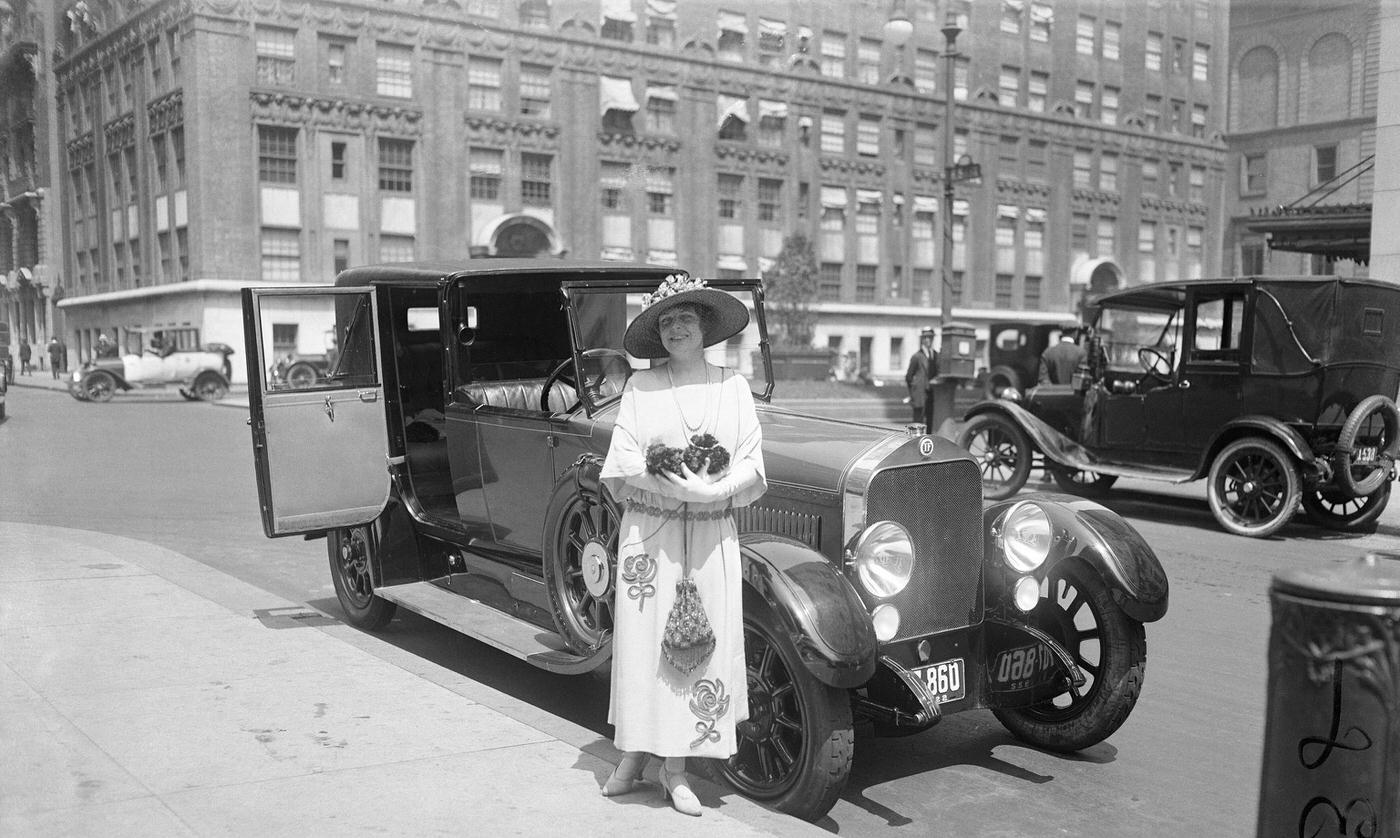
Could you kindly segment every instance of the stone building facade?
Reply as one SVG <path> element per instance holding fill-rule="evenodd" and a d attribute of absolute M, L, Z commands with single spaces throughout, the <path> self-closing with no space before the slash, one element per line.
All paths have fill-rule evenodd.
<path fill-rule="evenodd" d="M 132 349 L 158 329 L 185 343 L 242 341 L 236 290 L 251 284 L 329 281 L 343 266 L 408 258 L 447 262 L 506 255 L 647 261 L 719 276 L 762 274 L 792 231 L 808 235 L 821 268 L 816 339 L 872 378 L 898 377 L 922 329 L 939 321 L 943 97 L 955 96 L 955 153 L 982 165 L 981 182 L 958 184 L 953 217 L 953 318 L 984 329 L 992 320 L 1067 320 L 1085 294 L 1117 285 L 1216 273 L 1221 251 L 1227 14 L 1210 0 L 1082 0 L 1078 2 L 911 0 L 914 39 L 899 50 L 884 41 L 889 1 L 476 0 L 400 3 L 358 0 L 80 0 L 89 21 L 60 33 L 55 69 L 64 242 L 60 263 L 70 343 L 84 356 L 102 330 Z M 962 26 L 950 92 L 939 27 L 951 12 Z"/>

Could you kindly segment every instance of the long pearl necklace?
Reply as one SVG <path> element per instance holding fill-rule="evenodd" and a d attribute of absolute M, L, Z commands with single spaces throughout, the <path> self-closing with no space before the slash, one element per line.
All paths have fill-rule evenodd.
<path fill-rule="evenodd" d="M 691 437 L 700 433 L 707 421 L 709 412 L 709 392 L 708 387 L 710 380 L 709 365 L 705 362 L 705 388 L 703 396 L 701 417 L 697 423 L 691 423 L 679 399 L 671 367 L 667 364 L 668 379 L 671 386 L 671 393 L 683 426 L 687 440 Z"/>

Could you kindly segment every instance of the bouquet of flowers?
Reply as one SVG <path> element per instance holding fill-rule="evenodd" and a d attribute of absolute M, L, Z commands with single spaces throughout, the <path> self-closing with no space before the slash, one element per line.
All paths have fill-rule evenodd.
<path fill-rule="evenodd" d="M 696 474 L 706 473 L 714 475 L 722 474 L 728 467 L 731 455 L 712 434 L 693 434 L 689 445 L 685 449 L 667 446 L 658 442 L 648 446 L 645 453 L 646 469 L 649 474 L 660 475 L 667 471 L 680 475 L 682 463 Z"/>

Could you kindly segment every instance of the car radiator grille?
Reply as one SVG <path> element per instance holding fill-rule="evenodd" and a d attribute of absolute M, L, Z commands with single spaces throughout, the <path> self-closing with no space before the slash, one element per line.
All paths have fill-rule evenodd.
<path fill-rule="evenodd" d="M 915 568 L 906 589 L 888 600 L 897 607 L 902 617 L 895 641 L 968 625 L 980 618 L 982 608 L 981 579 L 983 552 L 981 477 L 976 464 L 965 459 L 942 463 L 928 463 L 878 470 L 866 494 L 866 524 L 888 519 L 902 525 L 911 535 L 915 551 Z M 866 597 L 869 606 L 876 602 Z"/>

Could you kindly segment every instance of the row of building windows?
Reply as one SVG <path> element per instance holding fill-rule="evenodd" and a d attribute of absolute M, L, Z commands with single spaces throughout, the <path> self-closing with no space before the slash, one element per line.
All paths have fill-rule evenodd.
<path fill-rule="evenodd" d="M 150 38 L 145 45 L 113 60 L 96 77 L 96 83 L 74 88 L 62 98 L 70 135 L 75 136 L 94 129 L 98 124 L 98 100 L 102 97 L 108 117 L 132 111 L 142 102 L 181 86 L 181 52 L 183 48 L 183 38 L 178 27 L 172 27 L 162 35 Z"/>
<path fill-rule="evenodd" d="M 1242 197 L 1256 197 L 1267 194 L 1268 182 L 1268 153 L 1264 151 L 1246 152 L 1241 158 L 1239 189 Z M 1329 182 L 1339 175 L 1339 145 L 1335 143 L 1326 143 L 1312 146 L 1310 153 L 1310 188 Z"/>

